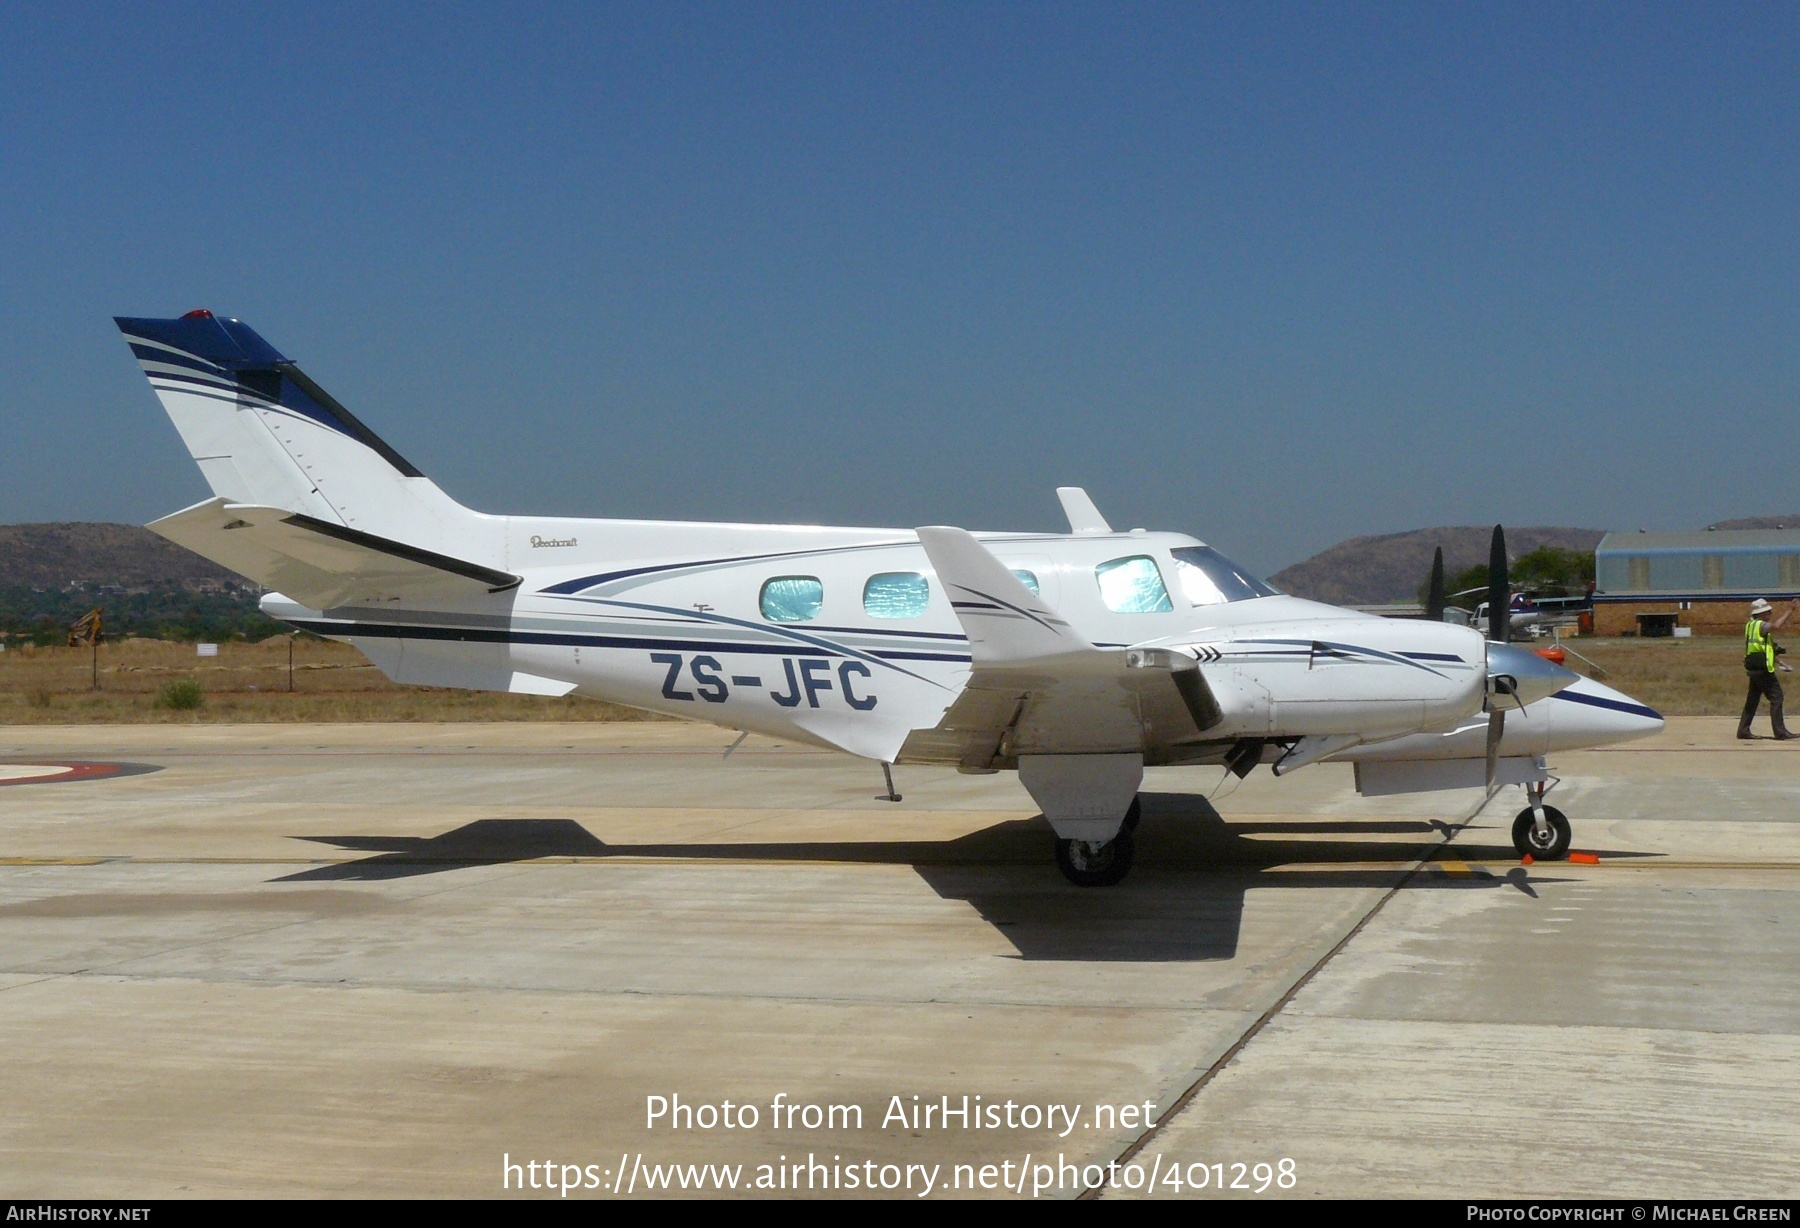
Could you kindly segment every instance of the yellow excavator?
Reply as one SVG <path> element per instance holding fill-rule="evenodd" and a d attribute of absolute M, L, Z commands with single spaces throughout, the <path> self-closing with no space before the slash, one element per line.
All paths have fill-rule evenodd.
<path fill-rule="evenodd" d="M 67 646 L 74 647 L 92 647 L 102 642 L 103 638 L 102 607 L 95 607 L 69 627 Z"/>

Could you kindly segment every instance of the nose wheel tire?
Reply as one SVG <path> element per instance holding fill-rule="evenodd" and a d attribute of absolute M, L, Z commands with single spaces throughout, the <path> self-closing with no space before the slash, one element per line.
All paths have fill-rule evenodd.
<path fill-rule="evenodd" d="M 1131 831 L 1122 828 L 1112 841 L 1101 842 L 1061 839 L 1057 841 L 1056 857 L 1058 868 L 1071 883 L 1083 887 L 1112 886 L 1123 880 L 1131 866 L 1134 854 L 1134 841 Z"/>
<path fill-rule="evenodd" d="M 1521 856 L 1530 855 L 1534 860 L 1547 861 L 1561 860 L 1567 856 L 1572 836 L 1570 824 L 1564 814 L 1556 808 L 1547 805 L 1543 807 L 1549 830 L 1546 834 L 1537 831 L 1534 811 L 1528 807 L 1519 813 L 1512 826 L 1512 839 L 1515 847 Z"/>

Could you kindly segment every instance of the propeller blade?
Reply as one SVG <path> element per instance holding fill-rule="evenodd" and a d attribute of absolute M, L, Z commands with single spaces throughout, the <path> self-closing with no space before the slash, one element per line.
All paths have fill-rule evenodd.
<path fill-rule="evenodd" d="M 1488 640 L 1501 643 L 1507 643 L 1510 623 L 1510 602 L 1511 598 L 1505 540 L 1502 526 L 1497 524 L 1494 528 L 1490 550 L 1488 600 L 1489 621 Z"/>
<path fill-rule="evenodd" d="M 1425 615 L 1428 620 L 1442 622 L 1446 605 L 1443 553 L 1441 546 L 1436 548 L 1429 581 Z"/>
<path fill-rule="evenodd" d="M 1505 710 L 1495 702 L 1490 713 L 1486 742 L 1486 788 L 1492 793 L 1497 772 L 1497 763 L 1501 741 L 1504 734 Z"/>

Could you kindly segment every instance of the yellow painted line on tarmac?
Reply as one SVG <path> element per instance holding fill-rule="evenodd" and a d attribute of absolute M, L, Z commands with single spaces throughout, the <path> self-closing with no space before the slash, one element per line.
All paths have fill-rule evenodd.
<path fill-rule="evenodd" d="M 1599 865 L 1619 869 L 1710 869 L 1733 870 L 1800 870 L 1800 861 L 1751 861 L 1721 862 L 1634 858 L 1613 860 L 1603 859 Z M 1552 865 L 1559 865 L 1567 863 L 1538 863 Z"/>
<path fill-rule="evenodd" d="M 1568 861 L 1535 861 L 1531 867 L 1522 867 L 1520 862 L 1508 860 L 1475 863 L 1480 869 L 1526 868 L 1534 871 L 1608 869 L 1656 870 L 1669 869 L 1772 870 L 1800 870 L 1800 861 L 1738 861 L 1732 862 L 1679 860 L 1652 855 L 1608 858 L 1604 856 L 1596 863 L 1572 863 Z"/>

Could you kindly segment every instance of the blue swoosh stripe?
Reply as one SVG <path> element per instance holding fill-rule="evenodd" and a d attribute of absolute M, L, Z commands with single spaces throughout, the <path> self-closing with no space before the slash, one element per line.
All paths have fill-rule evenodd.
<path fill-rule="evenodd" d="M 791 643 L 748 643 L 740 641 L 714 641 L 685 638 L 610 636 L 595 634 L 542 632 L 425 626 L 409 624 L 285 619 L 290 625 L 327 635 L 376 638 L 421 639 L 455 642 L 519 644 L 634 649 L 668 649 L 697 652 L 740 653 L 763 655 L 866 658 L 864 654 L 811 645 L 797 646 Z M 882 664 L 888 659 L 948 661 L 966 663 L 971 659 L 965 655 L 895 652 L 874 654 Z"/>
<path fill-rule="evenodd" d="M 769 552 L 738 556 L 653 565 L 581 577 L 563 582 L 538 590 L 540 594 L 572 595 L 607 582 L 643 575 L 680 572 L 686 570 L 741 562 L 806 557 L 912 545 L 917 542 L 903 539 Z"/>
<path fill-rule="evenodd" d="M 1631 702 L 1613 700 L 1564 690 L 1553 694 L 1553 698 L 1600 708 L 1619 711 L 1651 719 L 1664 720 L 1662 714 L 1647 706 Z"/>
<path fill-rule="evenodd" d="M 1291 639 L 1269 639 L 1265 640 L 1245 640 L 1240 642 L 1248 644 L 1302 645 L 1309 656 L 1312 652 L 1312 645 L 1317 644 L 1321 647 L 1340 653 L 1362 654 L 1375 659 L 1408 666 L 1443 677 L 1438 671 L 1404 656 L 1360 646 L 1322 641 Z"/>
<path fill-rule="evenodd" d="M 174 389 L 187 394 L 221 401 L 235 406 L 250 405 L 258 409 L 322 426 L 351 438 L 357 438 L 334 421 L 270 402 L 261 397 L 239 391 L 230 396 L 221 395 L 221 391 L 204 391 L 203 389 L 219 389 L 219 386 L 173 374 L 154 373 L 149 376 L 154 388 L 157 380 L 181 381 Z"/>
<path fill-rule="evenodd" d="M 129 347 L 139 360 L 155 362 L 170 366 L 177 366 L 229 379 L 229 373 L 217 365 L 192 356 L 137 343 L 130 343 Z"/>
<path fill-rule="evenodd" d="M 575 597 L 571 599 L 589 604 L 657 613 L 688 621 L 698 618 L 710 623 L 747 629 L 757 633 L 777 635 L 789 640 L 821 648 L 831 655 L 841 655 L 883 666 L 919 681 L 945 689 L 942 684 L 894 664 L 880 655 L 862 651 L 830 640 L 775 626 L 747 621 L 715 613 L 666 607 L 653 604 L 596 597 Z"/>

